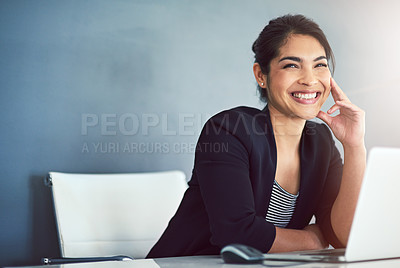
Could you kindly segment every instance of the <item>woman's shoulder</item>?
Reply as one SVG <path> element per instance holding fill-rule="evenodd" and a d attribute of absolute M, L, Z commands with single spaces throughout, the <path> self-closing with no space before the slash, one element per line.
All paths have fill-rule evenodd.
<path fill-rule="evenodd" d="M 261 112 L 261 110 L 253 107 L 245 106 L 239 106 L 224 110 L 214 115 L 212 118 L 215 117 L 223 116 L 227 114 L 238 115 L 254 116 L 257 114 Z"/>
<path fill-rule="evenodd" d="M 245 122 L 251 122 L 256 118 L 263 115 L 267 116 L 266 115 L 262 110 L 252 107 L 244 106 L 240 106 L 225 110 L 224 110 L 212 116 L 209 120 L 210 121 L 222 121 L 226 122 L 233 121 L 242 120 Z"/>
<path fill-rule="evenodd" d="M 204 152 L 209 152 L 208 147 L 216 145 L 219 146 L 224 146 L 229 149 L 229 155 L 235 155 L 246 162 L 247 160 L 248 154 L 252 152 L 255 144 L 260 145 L 256 148 L 260 149 L 263 146 L 267 145 L 268 141 L 265 137 L 267 127 L 263 128 L 262 126 L 266 126 L 265 121 L 266 112 L 252 107 L 240 106 L 225 110 L 220 112 L 211 117 L 204 125 L 198 140 L 196 151 L 197 160 L 202 159 L 203 156 L 209 157 Z M 222 152 L 228 152 L 228 149 L 227 150 Z"/>
<path fill-rule="evenodd" d="M 245 132 L 248 134 L 254 132 L 254 128 L 259 128 L 259 125 L 263 124 L 259 122 L 265 122 L 267 115 L 264 111 L 256 108 L 245 106 L 240 106 L 225 110 L 218 113 L 213 116 L 206 122 L 205 126 L 206 128 L 219 126 L 229 131 L 240 132 Z"/>

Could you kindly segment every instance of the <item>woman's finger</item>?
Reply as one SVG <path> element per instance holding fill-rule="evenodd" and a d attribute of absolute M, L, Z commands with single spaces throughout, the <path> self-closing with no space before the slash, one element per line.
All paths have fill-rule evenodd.
<path fill-rule="evenodd" d="M 335 103 L 327 112 L 328 114 L 332 114 L 338 110 L 340 109 L 340 105 L 339 105 Z"/>
<path fill-rule="evenodd" d="M 325 122 L 330 128 L 331 125 L 331 121 L 332 123 L 333 118 L 326 113 L 322 111 L 319 111 L 318 115 L 317 113 L 317 118 L 318 118 Z"/>
<path fill-rule="evenodd" d="M 343 101 L 338 101 L 340 100 L 334 102 L 336 103 L 327 111 L 328 114 L 332 114 L 338 110 L 342 107 L 344 107 L 343 105 Z"/>
<path fill-rule="evenodd" d="M 354 114 L 361 114 L 365 112 L 357 106 L 350 102 L 346 101 L 339 101 L 335 103 L 337 104 L 335 105 L 339 106 L 339 109 L 344 108 L 344 111 L 348 112 L 352 112 Z"/>
<path fill-rule="evenodd" d="M 342 109 L 340 108 L 344 108 L 348 109 L 348 110 L 356 113 L 361 111 L 357 106 L 348 101 L 336 101 L 334 105 L 327 111 L 327 114 L 331 115 L 332 114 L 338 110 Z"/>
<path fill-rule="evenodd" d="M 347 96 L 345 94 L 340 88 L 332 77 L 331 78 L 331 92 L 333 97 L 335 101 L 349 100 Z"/>

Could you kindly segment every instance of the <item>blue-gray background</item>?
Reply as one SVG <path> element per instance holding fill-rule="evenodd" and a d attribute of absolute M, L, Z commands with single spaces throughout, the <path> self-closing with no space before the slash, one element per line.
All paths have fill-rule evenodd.
<path fill-rule="evenodd" d="M 49 191 L 42 183 L 47 171 L 79 172 L 136 172 L 181 169 L 190 177 L 193 160 L 193 148 L 202 126 L 209 116 L 221 110 L 240 105 L 246 105 L 260 108 L 264 105 L 258 101 L 252 70 L 253 57 L 251 47 L 259 32 L 271 18 L 288 13 L 303 13 L 318 22 L 330 41 L 337 59 L 336 80 L 352 100 L 367 112 L 367 148 L 377 145 L 400 146 L 399 135 L 397 92 L 400 86 L 400 40 L 399 35 L 400 19 L 397 13 L 400 5 L 397 1 L 258 1 L 224 0 L 189 1 L 159 0 L 114 1 L 92 0 L 48 1 L 0 0 L 0 7 L 0 166 L 0 265 L 37 264 L 42 256 L 59 256 Z M 330 99 L 324 109 L 333 103 Z"/>

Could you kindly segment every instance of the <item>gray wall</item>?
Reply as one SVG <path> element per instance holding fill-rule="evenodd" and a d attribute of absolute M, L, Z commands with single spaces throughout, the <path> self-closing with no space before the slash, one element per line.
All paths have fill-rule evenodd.
<path fill-rule="evenodd" d="M 257 35 L 270 18 L 289 13 L 302 13 L 315 19 L 325 31 L 335 52 L 337 63 L 336 80 L 353 101 L 367 111 L 367 146 L 383 145 L 400 146 L 399 135 L 397 92 L 400 86 L 399 17 L 396 12 L 400 7 L 396 1 L 235 1 L 230 0 L 184 1 L 107 1 L 103 0 L 49 1 L 2 1 L 0 3 L 0 124 L 1 128 L 0 177 L 0 265 L 35 264 L 44 256 L 58 256 L 58 249 L 49 192 L 43 185 L 43 178 L 48 171 L 79 172 L 136 172 L 181 169 L 190 177 L 193 160 L 193 149 L 202 125 L 209 116 L 221 110 L 240 105 L 263 107 L 257 97 L 252 71 L 253 56 L 250 48 Z"/>

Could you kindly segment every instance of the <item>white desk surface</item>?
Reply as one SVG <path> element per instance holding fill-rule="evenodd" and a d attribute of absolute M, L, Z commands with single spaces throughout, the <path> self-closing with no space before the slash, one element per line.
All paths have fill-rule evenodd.
<path fill-rule="evenodd" d="M 279 262 L 264 262 L 264 264 L 225 264 L 219 256 L 194 256 L 190 257 L 161 258 L 157 259 L 141 259 L 130 261 L 112 261 L 106 262 L 84 263 L 61 265 L 29 266 L 24 267 L 26 268 L 30 267 L 35 268 L 41 267 L 54 268 L 60 267 L 69 268 L 82 268 L 84 267 L 93 268 L 97 267 L 102 268 L 110 267 L 123 268 L 153 268 L 174 267 L 181 268 L 185 267 L 196 268 L 200 268 L 207 267 L 211 268 L 215 267 L 232 268 L 247 267 L 251 268 L 266 267 L 289 267 L 316 268 L 320 267 L 335 268 L 377 268 L 375 267 L 384 268 L 400 267 L 400 259 L 396 259 L 376 261 L 363 262 L 343 264 L 315 263 L 301 263 L 287 262 L 283 263 Z"/>

